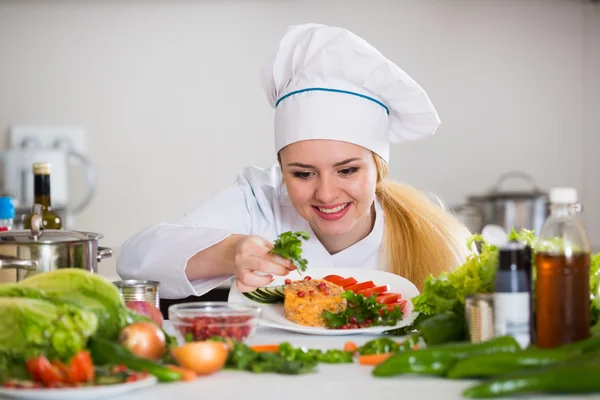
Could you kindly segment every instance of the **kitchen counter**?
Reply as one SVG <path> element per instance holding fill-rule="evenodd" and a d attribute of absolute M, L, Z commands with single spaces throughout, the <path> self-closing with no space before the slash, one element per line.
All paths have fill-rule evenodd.
<path fill-rule="evenodd" d="M 254 374 L 247 372 L 224 370 L 188 383 L 162 384 L 132 392 L 114 399 L 123 400 L 174 399 L 178 400 L 219 399 L 254 399 L 299 400 L 332 398 L 347 400 L 383 399 L 434 399 L 455 400 L 464 399 L 460 393 L 476 381 L 452 381 L 438 378 L 414 376 L 407 376 L 387 378 L 376 378 L 371 375 L 372 367 L 362 366 L 356 362 L 352 364 L 343 364 L 333 365 L 319 364 L 317 372 L 304 375 L 290 376 L 274 374 Z M 248 340 L 248 344 L 272 344 L 288 341 L 295 347 L 304 346 L 321 349 L 336 348 L 341 349 L 346 341 L 351 340 L 360 345 L 376 336 L 369 335 L 321 336 L 300 334 L 269 328 L 261 328 Z M 595 396 L 568 396 L 569 399 L 600 399 L 600 395 Z M 535 398 L 565 400 L 566 396 L 540 396 Z M 170 323 L 166 320 L 165 329 L 172 332 Z"/>

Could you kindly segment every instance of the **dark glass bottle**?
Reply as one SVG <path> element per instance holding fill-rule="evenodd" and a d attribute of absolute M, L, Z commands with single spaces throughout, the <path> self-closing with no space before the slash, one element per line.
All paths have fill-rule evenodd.
<path fill-rule="evenodd" d="M 62 219 L 52 210 L 51 203 L 51 187 L 50 183 L 51 169 L 51 164 L 46 162 L 41 163 L 36 163 L 33 165 L 34 183 L 34 203 L 42 205 L 42 219 L 44 229 L 62 229 Z M 24 218 L 24 229 L 31 229 L 31 214 Z"/>
<path fill-rule="evenodd" d="M 496 275 L 494 287 L 494 300 L 495 332 L 496 336 L 511 335 L 517 340 L 522 348 L 528 347 L 531 341 L 530 332 L 530 322 L 531 318 L 530 311 L 531 303 L 530 299 L 531 287 L 526 269 L 527 265 L 526 259 L 527 253 L 525 246 L 516 242 L 510 242 L 499 250 L 499 265 Z"/>

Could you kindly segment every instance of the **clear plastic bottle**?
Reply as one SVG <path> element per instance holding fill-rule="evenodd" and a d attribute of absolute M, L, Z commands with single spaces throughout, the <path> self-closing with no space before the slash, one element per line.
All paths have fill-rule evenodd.
<path fill-rule="evenodd" d="M 571 188 L 556 188 L 550 191 L 551 214 L 541 229 L 536 246 L 535 262 L 536 266 L 536 289 L 535 312 L 536 346 L 544 348 L 556 347 L 587 338 L 590 334 L 590 302 L 589 285 L 590 247 L 586 230 L 576 215 L 577 191 Z"/>
<path fill-rule="evenodd" d="M 12 230 L 14 221 L 15 213 L 15 209 L 11 197 L 0 197 L 0 231 Z"/>

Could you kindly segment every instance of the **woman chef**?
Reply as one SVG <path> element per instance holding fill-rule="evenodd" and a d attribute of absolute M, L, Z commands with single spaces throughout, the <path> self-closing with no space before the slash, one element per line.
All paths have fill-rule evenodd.
<path fill-rule="evenodd" d="M 344 29 L 315 24 L 289 27 L 261 78 L 270 103 L 275 109 L 274 132 L 278 163 L 267 169 L 248 167 L 242 170 L 235 183 L 175 222 L 155 224 L 136 234 L 124 244 L 117 265 L 119 275 L 124 279 L 147 279 L 161 281 L 161 297 L 178 298 L 204 294 L 234 275 L 240 291 L 248 291 L 269 284 L 275 275 L 287 275 L 294 267 L 290 261 L 268 253 L 278 235 L 287 231 L 307 231 L 311 238 L 304 243 L 302 256 L 308 260 L 308 268 L 331 267 L 351 267 L 383 269 L 405 277 L 421 289 L 425 278 L 452 269 L 463 262 L 467 253 L 466 242 L 469 232 L 457 219 L 431 202 L 420 191 L 387 180 L 390 143 L 417 139 L 433 134 L 439 124 L 437 113 L 423 89 L 404 72 L 362 39 Z"/>

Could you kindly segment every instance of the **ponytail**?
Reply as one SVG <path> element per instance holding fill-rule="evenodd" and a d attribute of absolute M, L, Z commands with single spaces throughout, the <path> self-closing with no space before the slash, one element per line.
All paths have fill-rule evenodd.
<path fill-rule="evenodd" d="M 412 187 L 386 180 L 388 173 L 387 163 L 374 153 L 375 162 L 378 173 L 376 191 L 376 195 L 383 209 L 385 217 L 385 229 L 383 250 L 388 262 L 388 270 L 409 280 L 421 291 L 425 280 L 430 275 L 437 276 L 442 273 L 453 269 L 465 262 L 468 252 L 466 241 L 470 234 L 467 228 L 455 217 L 432 202 L 420 191 Z"/>

